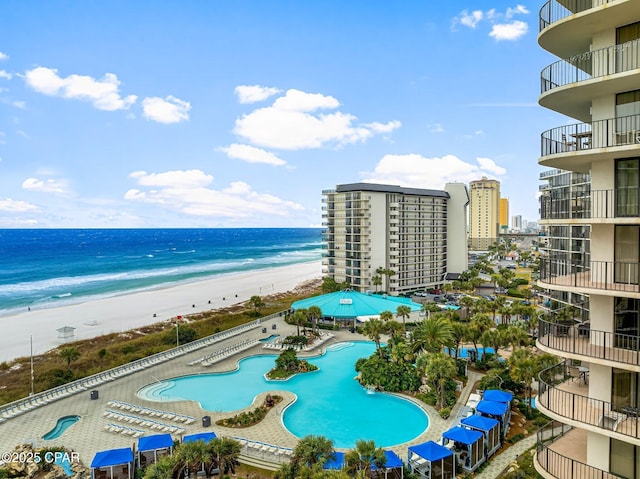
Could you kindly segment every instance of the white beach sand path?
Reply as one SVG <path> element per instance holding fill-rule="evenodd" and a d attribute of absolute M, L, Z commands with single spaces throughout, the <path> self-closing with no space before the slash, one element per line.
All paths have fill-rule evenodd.
<path fill-rule="evenodd" d="M 56 329 L 66 326 L 74 327 L 74 339 L 86 339 L 115 332 L 120 332 L 174 318 L 178 315 L 186 315 L 208 310 L 226 307 L 246 301 L 253 295 L 263 296 L 292 290 L 301 283 L 321 276 L 321 261 L 310 262 L 246 272 L 226 274 L 195 282 L 185 283 L 164 288 L 122 295 L 54 308 L 27 311 L 13 316 L 0 317 L 0 362 L 30 355 L 30 337 L 33 336 L 33 354 L 41 354 L 62 344 Z"/>

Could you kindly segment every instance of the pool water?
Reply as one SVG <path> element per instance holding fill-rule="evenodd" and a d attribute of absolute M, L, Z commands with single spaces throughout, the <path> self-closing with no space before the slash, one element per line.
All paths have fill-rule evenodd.
<path fill-rule="evenodd" d="M 270 337 L 260 339 L 259 341 L 264 343 L 268 343 L 273 342 L 281 335 L 277 334 L 273 334 L 269 336 Z"/>
<path fill-rule="evenodd" d="M 57 422 L 53 429 L 46 433 L 43 437 L 44 440 L 50 440 L 55 439 L 61 436 L 65 432 L 67 428 L 76 423 L 80 418 L 80 416 L 75 415 L 71 416 L 65 416 L 60 418 Z"/>
<path fill-rule="evenodd" d="M 69 462 L 68 456 L 64 457 L 56 457 L 55 462 L 56 465 L 58 465 L 63 468 L 63 469 L 68 477 L 70 477 L 74 475 L 74 471 L 72 470 L 70 460 Z"/>
<path fill-rule="evenodd" d="M 468 348 L 464 347 L 458 349 L 458 358 L 464 359 L 469 357 L 469 351 L 474 351 L 474 348 Z M 495 354 L 494 348 L 489 347 L 483 348 L 485 347 L 478 347 L 478 358 L 482 358 L 485 353 L 490 354 Z M 454 349 L 445 348 L 445 352 L 450 355 L 454 356 Z"/>
<path fill-rule="evenodd" d="M 257 394 L 271 390 L 286 390 L 296 394 L 298 400 L 284 410 L 283 424 L 291 433 L 300 438 L 312 434 L 331 438 L 337 448 L 353 448 L 357 439 L 374 440 L 378 447 L 387 447 L 410 441 L 424 432 L 429 424 L 428 417 L 423 409 L 412 402 L 390 394 L 378 393 L 373 394 L 357 382 L 354 366 L 357 359 L 370 356 L 376 349 L 373 342 L 349 342 L 329 346 L 325 354 L 308 360 L 319 367 L 318 371 L 297 375 L 286 381 L 269 381 L 263 375 L 273 368 L 276 355 L 251 356 L 240 361 L 238 370 L 227 373 L 216 373 L 187 376 L 145 386 L 138 393 L 140 398 L 158 401 L 195 400 L 207 411 L 228 412 L 249 407 Z"/>

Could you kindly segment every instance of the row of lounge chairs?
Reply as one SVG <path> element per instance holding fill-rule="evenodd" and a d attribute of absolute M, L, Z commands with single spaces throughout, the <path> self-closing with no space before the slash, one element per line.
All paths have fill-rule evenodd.
<path fill-rule="evenodd" d="M 0 410 L 0 422 L 3 422 L 18 415 L 62 398 L 87 390 L 88 388 L 78 383 L 75 383 L 59 387 L 17 402 L 11 404 Z"/>
<path fill-rule="evenodd" d="M 334 337 L 334 335 L 330 333 L 322 333 L 319 339 L 310 344 L 305 346 L 299 345 L 293 345 L 289 344 L 279 341 L 270 342 L 264 344 L 263 348 L 266 349 L 281 350 L 290 348 L 299 351 L 310 351 L 315 349 L 330 339 Z"/>
<path fill-rule="evenodd" d="M 206 367 L 211 365 L 237 353 L 248 349 L 259 343 L 259 340 L 255 339 L 248 339 L 238 343 L 227 347 L 209 354 L 187 364 L 194 365 L 199 364 Z"/>
<path fill-rule="evenodd" d="M 178 434 L 185 432 L 186 428 L 178 426 L 170 425 L 158 422 L 151 419 L 128 415 L 116 411 L 106 410 L 104 416 L 109 419 L 115 420 L 120 422 L 124 422 L 150 428 L 157 431 Z"/>
<path fill-rule="evenodd" d="M 148 416 L 171 420 L 188 425 L 194 423 L 196 419 L 190 416 L 178 414 L 172 412 L 164 411 L 114 400 L 110 400 L 107 404 L 111 407 L 123 410 L 137 414 L 140 414 Z"/>
<path fill-rule="evenodd" d="M 146 434 L 146 431 L 144 430 L 133 428 L 117 424 L 110 423 L 105 425 L 104 429 L 109 432 L 113 433 L 117 433 L 128 436 L 136 437 L 136 438 Z"/>

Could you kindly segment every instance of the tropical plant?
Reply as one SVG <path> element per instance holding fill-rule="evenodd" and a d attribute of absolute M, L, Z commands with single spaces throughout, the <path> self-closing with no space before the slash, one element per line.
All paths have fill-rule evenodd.
<path fill-rule="evenodd" d="M 239 464 L 238 459 L 242 448 L 240 443 L 233 439 L 226 437 L 214 438 L 210 443 L 210 447 L 214 463 L 222 474 L 230 473 L 235 474 L 235 466 Z"/>
<path fill-rule="evenodd" d="M 378 353 L 381 354 L 381 350 L 380 346 L 381 336 L 385 329 L 385 325 L 380 319 L 370 318 L 364 325 L 362 329 L 362 333 L 375 343 Z"/>
<path fill-rule="evenodd" d="M 376 274 L 372 276 L 372 285 L 375 286 L 375 291 L 378 292 L 379 290 L 379 288 L 382 284 L 382 277 L 380 274 Z"/>
<path fill-rule="evenodd" d="M 441 351 L 443 347 L 453 347 L 453 337 L 451 324 L 447 318 L 442 316 L 434 316 L 423 321 L 412 331 L 411 338 L 411 344 L 414 352 L 426 351 L 429 352 L 436 352 Z"/>
<path fill-rule="evenodd" d="M 297 329 L 297 335 L 300 336 L 300 326 L 304 326 L 307 321 L 307 310 L 302 308 L 295 311 L 290 317 L 290 322 L 296 325 Z"/>
<path fill-rule="evenodd" d="M 531 414 L 531 385 L 534 379 L 538 377 L 539 373 L 543 370 L 552 366 L 557 362 L 557 358 L 547 353 L 541 354 L 535 354 L 533 350 L 529 348 L 519 348 L 514 351 L 508 360 L 508 364 L 510 368 L 511 377 L 524 385 L 528 400 L 528 410 Z"/>
<path fill-rule="evenodd" d="M 294 450 L 292 462 L 297 465 L 301 465 L 312 466 L 316 464 L 324 465 L 326 462 L 335 458 L 335 453 L 333 441 L 321 435 L 309 435 L 300 439 Z"/>
<path fill-rule="evenodd" d="M 476 357 L 478 357 L 478 344 L 483 333 L 491 328 L 493 325 L 490 318 L 486 314 L 477 313 L 472 317 L 467 330 L 467 339 L 473 343 L 476 354 Z"/>
<path fill-rule="evenodd" d="M 307 310 L 307 318 L 311 321 L 312 327 L 312 332 L 315 333 L 317 332 L 317 321 L 323 317 L 322 311 L 319 307 L 315 305 L 311 305 Z"/>
<path fill-rule="evenodd" d="M 61 359 L 65 360 L 67 364 L 67 370 L 70 370 L 70 365 L 72 361 L 78 360 L 81 355 L 79 351 L 74 347 L 66 347 L 59 350 L 58 353 Z"/>
<path fill-rule="evenodd" d="M 429 385 L 434 389 L 440 393 L 440 407 L 443 408 L 446 406 L 446 387 L 447 383 L 455 378 L 457 371 L 455 360 L 441 352 L 420 356 L 418 359 L 419 365 L 419 369 L 423 369 Z"/>
<path fill-rule="evenodd" d="M 353 477 L 370 477 L 371 470 L 374 465 L 378 469 L 384 468 L 386 461 L 386 457 L 383 449 L 376 447 L 375 442 L 371 440 L 356 440 L 355 448 L 345 453 L 345 471 Z"/>
<path fill-rule="evenodd" d="M 426 302 L 422 304 L 421 311 L 426 313 L 428 320 L 431 316 L 431 313 L 439 312 L 443 310 L 435 303 L 433 302 Z"/>
<path fill-rule="evenodd" d="M 401 305 L 397 307 L 396 312 L 396 316 L 402 318 L 402 324 L 405 325 L 405 320 L 409 318 L 411 313 L 411 308 L 405 305 Z"/>
<path fill-rule="evenodd" d="M 482 345 L 485 346 L 492 347 L 496 355 L 498 355 L 499 349 L 505 345 L 505 339 L 504 335 L 499 330 L 495 329 L 490 329 L 483 332 L 479 340 Z"/>
<path fill-rule="evenodd" d="M 403 336 L 405 331 L 405 326 L 402 324 L 394 320 L 392 320 L 387 322 L 384 326 L 384 331 L 391 336 L 391 341 L 394 345 L 398 343 Z"/>
<path fill-rule="evenodd" d="M 206 471 L 211 463 L 212 456 L 209 444 L 202 440 L 183 443 L 178 447 L 175 454 L 177 463 L 178 477 L 181 477 L 184 471 L 190 474 L 193 473 L 194 475 L 204 466 Z"/>
<path fill-rule="evenodd" d="M 249 304 L 252 305 L 256 314 L 259 314 L 260 311 L 266 304 L 263 299 L 260 296 L 256 295 L 252 295 L 249 300 Z"/>
<path fill-rule="evenodd" d="M 379 315 L 380 320 L 381 320 L 386 323 L 387 322 L 393 319 L 393 314 L 391 311 L 385 310 L 383 311 L 381 311 Z"/>
<path fill-rule="evenodd" d="M 178 460 L 177 456 L 161 456 L 158 460 L 146 467 L 144 474 L 144 479 L 173 479 L 177 464 L 178 464 Z"/>

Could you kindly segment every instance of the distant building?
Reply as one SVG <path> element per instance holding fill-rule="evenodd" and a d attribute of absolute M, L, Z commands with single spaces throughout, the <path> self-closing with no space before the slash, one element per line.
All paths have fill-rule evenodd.
<path fill-rule="evenodd" d="M 513 215 L 511 219 L 511 226 L 512 230 L 516 232 L 520 232 L 523 231 L 523 220 L 521 215 Z"/>
<path fill-rule="evenodd" d="M 383 290 L 394 294 L 442 285 L 448 275 L 460 273 L 467 269 L 466 212 L 469 199 L 466 186 L 461 183 L 448 183 L 443 190 L 432 190 L 368 183 L 340 184 L 334 189 L 323 191 L 324 245 L 323 272 L 338 282 L 348 282 L 353 289 L 361 292 Z M 373 277 L 381 275 L 382 285 L 374 285 Z M 381 268 L 395 273 L 379 275 L 376 271 Z"/>
<path fill-rule="evenodd" d="M 484 178 L 470 182 L 469 189 L 470 198 L 469 211 L 469 249 L 476 251 L 486 251 L 492 245 L 498 242 L 500 227 L 500 181 Z"/>
<path fill-rule="evenodd" d="M 508 232 L 509 226 L 509 202 L 508 198 L 500 198 L 499 214 L 500 224 L 499 229 L 500 233 L 504 233 Z"/>

